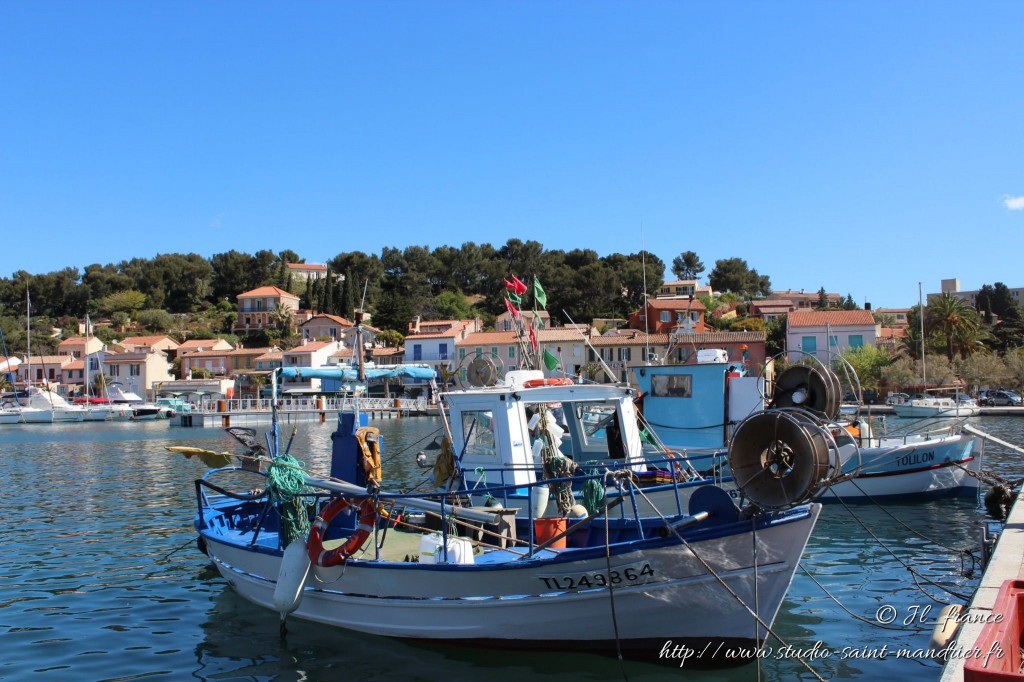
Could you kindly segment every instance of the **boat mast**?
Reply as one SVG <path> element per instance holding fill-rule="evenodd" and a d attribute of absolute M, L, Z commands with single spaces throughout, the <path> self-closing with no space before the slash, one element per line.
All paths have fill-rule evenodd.
<path fill-rule="evenodd" d="M 925 353 L 924 320 L 924 310 L 921 283 L 919 281 L 919 311 L 920 333 L 921 362 L 922 374 L 922 389 L 926 384 Z"/>

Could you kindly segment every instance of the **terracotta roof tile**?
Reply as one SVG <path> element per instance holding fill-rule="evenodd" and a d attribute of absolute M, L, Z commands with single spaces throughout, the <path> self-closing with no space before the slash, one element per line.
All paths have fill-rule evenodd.
<path fill-rule="evenodd" d="M 295 295 L 274 286 L 264 286 L 250 291 L 239 294 L 236 298 L 261 297 L 283 297 L 297 300 L 300 298 Z"/>
<path fill-rule="evenodd" d="M 819 327 L 828 325 L 835 326 L 848 326 L 852 325 L 863 326 L 872 326 L 876 324 L 871 311 L 860 310 L 846 311 L 831 311 L 799 310 L 788 313 L 788 327 Z"/>

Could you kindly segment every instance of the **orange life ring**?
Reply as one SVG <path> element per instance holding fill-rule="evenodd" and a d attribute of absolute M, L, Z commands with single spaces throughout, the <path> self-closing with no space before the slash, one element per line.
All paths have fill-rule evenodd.
<path fill-rule="evenodd" d="M 545 379 L 540 379 L 528 380 L 523 383 L 523 388 L 529 388 L 545 386 L 557 386 L 574 385 L 574 380 L 567 378 L 547 378 Z"/>
<path fill-rule="evenodd" d="M 341 565 L 362 548 L 369 536 L 376 522 L 376 508 L 371 499 L 363 498 L 353 500 L 343 497 L 333 499 L 320 513 L 310 530 L 307 545 L 308 554 L 312 563 L 319 566 L 326 567 Z M 324 550 L 323 535 L 337 514 L 350 507 L 354 507 L 360 509 L 360 516 L 356 530 L 346 543 L 336 549 Z"/>

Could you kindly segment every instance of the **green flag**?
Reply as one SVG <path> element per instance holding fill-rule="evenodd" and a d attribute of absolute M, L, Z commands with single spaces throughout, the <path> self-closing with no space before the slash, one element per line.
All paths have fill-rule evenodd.
<path fill-rule="evenodd" d="M 550 371 L 554 371 L 559 365 L 559 359 L 548 350 L 544 348 L 543 355 L 543 360 L 545 367 Z"/>
<path fill-rule="evenodd" d="M 539 281 L 540 280 L 534 277 L 534 296 L 537 303 L 542 309 L 546 309 L 546 294 Z"/>

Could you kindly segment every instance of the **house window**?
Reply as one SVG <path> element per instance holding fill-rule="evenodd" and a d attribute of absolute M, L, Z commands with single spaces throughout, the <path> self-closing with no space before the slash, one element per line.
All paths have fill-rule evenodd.
<path fill-rule="evenodd" d="M 498 352 L 498 348 L 496 347 L 491 347 L 491 357 L 493 358 L 497 358 L 499 357 Z"/>
<path fill-rule="evenodd" d="M 849 335 L 849 348 L 861 348 L 864 344 L 863 339 L 863 335 Z"/>
<path fill-rule="evenodd" d="M 447 343 L 440 343 L 438 349 L 438 359 L 443 360 L 448 360 L 448 348 Z"/>
<path fill-rule="evenodd" d="M 120 365 L 110 365 L 108 369 L 109 369 L 109 376 L 114 377 L 120 377 Z"/>
<path fill-rule="evenodd" d="M 129 364 L 129 376 L 140 376 L 141 372 L 140 371 L 140 364 Z"/>
<path fill-rule="evenodd" d="M 423 357 L 422 350 L 422 344 L 413 344 L 413 361 L 422 361 Z"/>
<path fill-rule="evenodd" d="M 263 309 L 263 300 L 258 298 L 255 302 L 255 310 L 260 311 L 264 310 Z"/>
<path fill-rule="evenodd" d="M 666 323 L 671 321 L 671 311 L 662 311 L 660 314 L 660 321 Z"/>
<path fill-rule="evenodd" d="M 466 349 L 464 348 L 459 348 L 459 359 L 462 360 L 466 357 Z"/>
<path fill-rule="evenodd" d="M 509 359 L 514 359 L 515 357 L 515 346 L 509 346 L 508 351 L 508 355 Z"/>
<path fill-rule="evenodd" d="M 801 350 L 806 353 L 815 353 L 817 349 L 816 337 L 812 336 L 805 336 L 801 338 Z"/>
<path fill-rule="evenodd" d="M 830 335 L 829 338 L 829 346 L 832 347 L 838 347 L 838 336 L 834 335 Z"/>
<path fill-rule="evenodd" d="M 89 371 L 98 371 L 99 365 L 97 358 L 89 358 Z"/>

